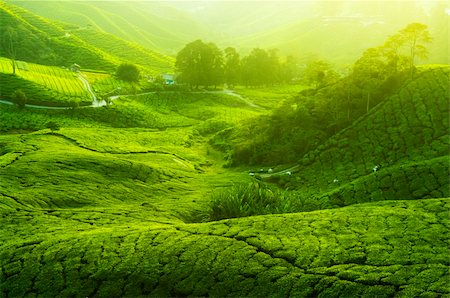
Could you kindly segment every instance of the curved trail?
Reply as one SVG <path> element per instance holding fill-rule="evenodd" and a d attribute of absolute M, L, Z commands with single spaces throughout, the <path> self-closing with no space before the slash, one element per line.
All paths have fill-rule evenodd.
<path fill-rule="evenodd" d="M 77 76 L 82 82 L 86 91 L 89 93 L 92 100 L 92 104 L 87 106 L 82 106 L 79 108 L 90 108 L 88 107 L 97 108 L 107 106 L 107 102 L 104 100 L 99 100 L 93 90 L 88 80 L 82 75 L 78 74 Z M 226 90 L 212 91 L 195 91 L 189 93 L 202 94 L 223 94 L 231 96 L 238 98 L 246 104 L 251 107 L 257 109 L 265 110 L 265 108 L 255 104 L 250 100 L 231 90 L 225 89 Z M 152 91 L 138 94 L 120 95 L 109 96 L 108 98 L 110 102 L 114 101 L 120 97 L 125 97 L 141 95 L 147 95 L 161 93 L 173 93 L 178 91 Z M 57 110 L 63 110 L 70 109 L 73 107 L 67 106 L 53 106 L 37 105 L 25 104 L 25 107 L 38 109 Z M 0 100 L 0 104 L 13 105 L 15 104 L 10 101 L 4 100 Z"/>
<path fill-rule="evenodd" d="M 92 90 L 91 86 L 87 79 L 81 74 L 79 73 L 77 76 L 82 82 L 86 91 L 89 93 L 93 102 L 93 105 L 96 101 L 97 103 L 97 98 L 95 94 Z"/>

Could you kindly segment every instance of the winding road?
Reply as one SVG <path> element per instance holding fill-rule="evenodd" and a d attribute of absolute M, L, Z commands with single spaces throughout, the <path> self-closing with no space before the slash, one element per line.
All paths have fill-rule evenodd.
<path fill-rule="evenodd" d="M 102 107 L 107 105 L 107 102 L 104 100 L 99 100 L 93 90 L 89 82 L 81 73 L 76 76 L 81 80 L 86 91 L 89 93 L 92 100 L 92 104 L 87 106 L 82 106 L 82 108 L 87 108 L 91 107 L 96 108 Z M 223 94 L 236 97 L 243 101 L 244 103 L 253 108 L 258 109 L 265 110 L 265 108 L 255 104 L 248 99 L 233 91 L 228 89 L 223 90 L 215 91 L 195 91 L 190 93 L 209 94 Z M 37 105 L 25 104 L 25 107 L 30 108 L 40 109 L 55 110 L 61 110 L 72 109 L 68 106 L 58 107 L 53 106 Z M 124 97 L 140 95 L 146 95 L 160 93 L 166 93 L 177 92 L 175 91 L 155 91 L 151 92 L 147 92 L 138 94 L 128 95 L 116 95 L 108 97 L 110 102 L 114 101 L 120 97 Z M 13 105 L 15 104 L 10 101 L 4 100 L 0 100 L 0 104 Z"/>

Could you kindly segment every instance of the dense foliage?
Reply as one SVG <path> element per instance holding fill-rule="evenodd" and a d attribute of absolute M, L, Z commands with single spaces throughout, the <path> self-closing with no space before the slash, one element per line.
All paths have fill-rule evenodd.
<path fill-rule="evenodd" d="M 119 79 L 130 82 L 138 82 L 140 77 L 140 72 L 136 65 L 130 64 L 121 64 L 118 68 L 116 72 L 116 75 Z"/>
<path fill-rule="evenodd" d="M 325 61 L 315 61 L 309 64 L 305 72 L 305 77 L 315 89 L 302 91 L 294 98 L 285 102 L 269 117 L 265 116 L 247 126 L 248 130 L 240 129 L 233 136 L 235 144 L 232 157 L 234 165 L 245 164 L 272 164 L 294 162 L 306 153 L 333 135 L 352 124 L 356 120 L 367 113 L 385 99 L 396 92 L 407 79 L 411 78 L 410 74 L 416 72 L 413 52 L 417 50 L 423 54 L 427 51 L 423 44 L 429 41 L 426 26 L 419 24 L 411 24 L 392 36 L 381 46 L 369 49 L 363 53 L 362 57 L 355 62 L 350 73 L 346 76 L 338 79 L 337 75 Z"/>
<path fill-rule="evenodd" d="M 277 50 L 273 50 L 267 51 L 260 48 L 255 48 L 246 56 L 241 58 L 238 52 L 234 48 L 230 47 L 226 48 L 224 52 L 213 43 L 204 44 L 200 39 L 186 45 L 177 55 L 176 66 L 179 73 L 179 81 L 186 83 L 193 87 L 197 88 L 201 86 L 207 87 L 214 86 L 224 83 L 229 86 L 233 86 L 239 84 L 247 86 L 268 86 L 284 82 L 289 84 L 296 74 L 296 60 L 291 56 L 282 61 L 278 55 Z"/>

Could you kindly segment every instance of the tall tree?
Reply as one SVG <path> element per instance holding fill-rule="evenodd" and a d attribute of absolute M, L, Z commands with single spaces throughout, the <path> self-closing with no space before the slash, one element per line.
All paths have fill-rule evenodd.
<path fill-rule="evenodd" d="M 205 84 L 206 87 L 212 85 L 216 88 L 218 84 L 223 83 L 223 73 L 224 61 L 223 54 L 222 50 L 218 48 L 216 44 L 212 43 L 208 43 L 206 49 L 205 69 L 206 73 Z"/>
<path fill-rule="evenodd" d="M 317 89 L 324 86 L 336 81 L 339 75 L 333 70 L 331 66 L 327 61 L 321 60 L 315 60 L 308 64 L 305 70 L 305 79 Z"/>
<path fill-rule="evenodd" d="M 380 89 L 380 87 L 386 80 L 387 75 L 386 70 L 387 70 L 386 63 L 383 55 L 380 48 L 370 48 L 364 52 L 361 58 L 357 60 L 353 67 L 352 74 L 353 80 L 356 86 L 366 92 L 363 92 L 367 95 L 366 106 L 366 112 L 368 112 L 371 106 L 371 99 L 376 91 Z"/>
<path fill-rule="evenodd" d="M 298 65 L 297 67 L 298 62 L 296 58 L 294 56 L 290 55 L 289 55 L 281 65 L 281 80 L 285 83 L 289 83 L 295 78 L 298 76 Z"/>
<path fill-rule="evenodd" d="M 272 83 L 271 79 L 273 75 L 271 74 L 272 68 L 271 63 L 271 59 L 268 53 L 263 49 L 258 48 L 254 48 L 248 56 L 244 57 L 242 64 L 243 71 L 242 72 L 243 77 L 243 81 L 246 85 L 255 86 L 260 86 Z"/>
<path fill-rule="evenodd" d="M 428 44 L 432 41 L 427 25 L 419 23 L 411 23 L 397 33 L 394 37 L 398 40 L 399 44 L 403 45 L 407 49 L 409 61 L 409 67 L 412 76 L 415 66 L 415 61 L 417 58 L 424 59 L 428 58 L 428 50 L 426 46 Z"/>
<path fill-rule="evenodd" d="M 224 50 L 225 54 L 225 61 L 224 70 L 225 82 L 231 87 L 240 82 L 241 78 L 241 62 L 239 53 L 233 48 L 229 47 Z"/>
<path fill-rule="evenodd" d="M 176 61 L 176 67 L 180 74 L 180 80 L 196 88 L 203 86 L 207 87 L 211 85 L 217 85 L 222 81 L 223 73 L 223 53 L 215 44 L 211 43 L 207 44 L 200 40 L 197 40 L 188 44 L 177 54 Z"/>
<path fill-rule="evenodd" d="M 268 83 L 273 84 L 278 83 L 281 79 L 281 66 L 280 61 L 278 55 L 278 49 L 272 49 L 268 51 Z"/>

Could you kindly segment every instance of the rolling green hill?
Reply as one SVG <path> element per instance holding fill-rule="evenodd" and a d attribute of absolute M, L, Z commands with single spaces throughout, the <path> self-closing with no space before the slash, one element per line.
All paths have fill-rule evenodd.
<path fill-rule="evenodd" d="M 397 94 L 387 99 L 376 107 L 372 112 L 356 121 L 353 125 L 333 137 L 316 149 L 308 153 L 301 161 L 302 165 L 299 169 L 301 184 L 305 186 L 312 185 L 318 186 L 322 191 L 337 185 L 331 181 L 338 179 L 340 184 L 350 183 L 357 188 L 352 181 L 357 178 L 368 176 L 368 180 L 364 182 L 367 190 L 374 189 L 372 194 L 346 194 L 347 199 L 352 196 L 361 197 L 376 197 L 380 199 L 411 196 L 414 192 L 414 197 L 437 197 L 448 196 L 448 170 L 445 165 L 449 154 L 449 90 L 448 79 L 450 71 L 449 67 L 424 68 L 418 77 L 406 83 Z M 406 189 L 408 184 L 410 191 L 401 195 L 397 192 Z M 319 169 L 323 173 L 319 176 L 312 174 Z M 378 165 L 380 170 L 374 173 L 373 168 Z M 426 167 L 431 173 L 426 173 Z M 399 179 L 399 175 L 405 178 Z"/>
<path fill-rule="evenodd" d="M 429 25 L 434 40 L 430 48 L 430 63 L 448 63 L 448 16 L 445 12 L 445 1 L 430 1 L 430 7 L 417 5 L 413 2 L 395 1 L 372 2 L 369 6 L 353 1 L 342 3 L 327 3 L 327 1 L 263 1 L 256 5 L 250 1 L 237 2 L 231 1 L 171 1 L 167 2 L 139 1 L 130 2 L 124 1 L 57 1 L 9 1 L 50 19 L 75 24 L 83 28 L 88 25 L 100 31 L 110 33 L 122 38 L 169 55 L 174 55 L 187 43 L 197 39 L 212 41 L 224 48 L 228 46 L 236 47 L 243 53 L 248 53 L 253 47 L 278 48 L 284 54 L 294 55 L 307 60 L 319 57 L 325 58 L 340 66 L 345 66 L 355 60 L 366 49 L 380 44 L 399 29 L 412 22 L 421 22 Z M 329 52 L 334 52 L 331 58 Z"/>
<path fill-rule="evenodd" d="M 14 45 L 17 59 L 39 64 L 71 66 L 74 62 L 86 69 L 113 71 L 121 62 L 138 63 L 148 74 L 158 74 L 172 71 L 174 60 L 169 57 L 116 37 L 88 28 L 55 22 L 34 14 L 20 7 L 2 1 L 0 5 L 0 21 L 3 28 L 11 27 L 15 32 L 12 41 Z M 10 57 L 4 43 L 0 48 L 0 56 Z M 7 29 L 0 32 L 2 40 L 8 40 Z"/>
<path fill-rule="evenodd" d="M 55 111 L 19 111 L 12 107 L 0 106 L 1 129 L 9 134 L 0 135 L 0 291 L 4 297 L 38 296 L 111 297 L 237 296 L 354 297 L 436 297 L 449 295 L 448 233 L 450 202 L 444 186 L 448 178 L 448 104 L 446 81 L 448 68 L 437 67 L 427 70 L 352 126 L 307 155 L 287 181 L 307 195 L 336 208 L 318 211 L 258 216 L 205 223 L 194 223 L 210 206 L 210 193 L 216 189 L 252 180 L 248 173 L 220 167 L 222 156 L 207 145 L 207 136 L 238 121 L 249 119 L 267 111 L 254 108 L 235 96 L 210 93 L 157 93 L 120 99 L 108 108 Z M 60 122 L 62 129 L 53 132 L 43 127 L 48 120 Z M 371 167 L 381 163 L 381 169 L 373 174 Z M 339 186 L 331 182 L 339 177 Z"/>
<path fill-rule="evenodd" d="M 81 79 L 61 65 L 80 64 L 85 70 L 80 72 L 91 84 L 100 99 L 120 91 L 127 94 L 114 96 L 108 106 L 65 109 L 22 109 L 0 103 L 0 297 L 368 297 L 450 297 L 449 229 L 450 225 L 449 153 L 449 65 L 420 66 L 416 75 L 365 115 L 309 152 L 292 165 L 274 165 L 272 174 L 265 167 L 249 176 L 249 168 L 230 168 L 229 157 L 217 149 L 226 146 L 234 129 L 241 129 L 249 136 L 257 134 L 256 117 L 265 119 L 277 108 L 297 109 L 296 105 L 281 105 L 302 90 L 305 86 L 281 86 L 256 89 L 240 87 L 233 91 L 150 91 L 139 94 L 142 85 L 120 82 L 110 74 L 121 62 L 135 63 L 145 74 L 156 75 L 173 69 L 173 59 L 132 42 L 139 40 L 150 46 L 171 49 L 190 37 L 188 27 L 172 28 L 195 23 L 183 13 L 158 3 L 99 1 L 95 2 L 35 1 L 16 2 L 47 16 L 76 23 L 61 23 L 43 18 L 9 2 L 0 2 L 0 25 L 15 29 L 18 67 L 14 76 L 6 47 L 0 43 L 0 96 L 9 100 L 18 88 L 27 94 L 29 102 L 61 106 L 74 101 L 84 104 L 92 101 Z M 254 216 L 213 220 L 214 195 L 237 185 L 252 186 L 261 198 L 264 193 L 286 197 L 285 206 L 276 206 L 275 214 L 263 211 Z M 311 32 L 291 42 L 306 42 L 324 28 L 318 23 Z M 359 28 L 350 23 L 334 29 L 360 34 Z M 253 41 L 261 37 L 278 38 L 261 30 Z M 242 213 L 248 209 L 238 199 L 237 209 Z M 245 23 L 245 14 L 241 10 L 235 17 Z M 149 19 L 144 8 L 160 18 Z M 220 10 L 216 11 L 217 21 L 224 20 Z M 0 30 L 0 40 L 4 40 L 6 30 Z"/>
<path fill-rule="evenodd" d="M 17 66 L 16 75 L 11 75 L 12 71 L 11 60 L 0 57 L 0 77 L 1 79 L 0 98 L 9 100 L 13 99 L 13 95 L 16 90 L 22 90 L 27 97 L 27 103 L 32 104 L 43 104 L 67 106 L 69 102 L 77 102 L 80 104 L 90 104 L 92 101 L 81 80 L 71 71 L 58 67 L 41 65 L 19 61 L 15 61 Z"/>
<path fill-rule="evenodd" d="M 126 40 L 134 42 L 163 53 L 174 54 L 185 44 L 195 39 L 206 35 L 207 29 L 196 21 L 186 13 L 164 3 L 143 1 L 138 2 L 100 1 L 85 2 L 75 1 L 58 1 L 57 3 L 48 1 L 14 1 L 13 3 L 50 19 L 75 24 L 81 27 L 89 26 L 103 32 L 112 34 Z"/>

